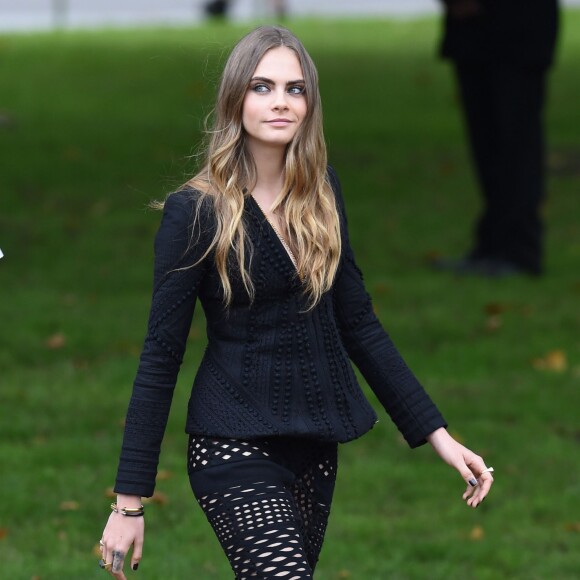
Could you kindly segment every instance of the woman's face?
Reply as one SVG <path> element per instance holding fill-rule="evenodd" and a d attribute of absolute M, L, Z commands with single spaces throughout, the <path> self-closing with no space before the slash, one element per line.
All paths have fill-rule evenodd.
<path fill-rule="evenodd" d="M 242 122 L 247 135 L 247 143 L 250 150 L 264 146 L 285 148 L 292 140 L 305 117 L 307 110 L 306 98 L 304 93 L 305 83 L 299 61 L 294 51 L 286 47 L 277 47 L 266 52 L 256 67 L 245 96 L 243 105 Z"/>

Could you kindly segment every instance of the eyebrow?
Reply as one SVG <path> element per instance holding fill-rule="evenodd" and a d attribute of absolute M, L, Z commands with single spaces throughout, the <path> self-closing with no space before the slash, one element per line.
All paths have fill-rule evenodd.
<path fill-rule="evenodd" d="M 260 81 L 265 82 L 269 84 L 275 85 L 276 83 L 271 79 L 264 77 L 252 77 L 251 81 Z M 286 83 L 287 87 L 288 85 L 301 84 L 305 84 L 305 80 L 303 79 L 299 79 L 295 80 L 287 81 Z"/>

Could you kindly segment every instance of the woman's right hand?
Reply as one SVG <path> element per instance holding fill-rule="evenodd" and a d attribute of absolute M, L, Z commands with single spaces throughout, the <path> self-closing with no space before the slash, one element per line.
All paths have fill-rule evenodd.
<path fill-rule="evenodd" d="M 130 563 L 133 570 L 137 570 L 141 558 L 144 538 L 144 517 L 126 516 L 119 512 L 113 511 L 110 515 L 102 535 L 101 544 L 102 558 L 108 572 L 115 578 L 119 580 L 127 580 L 123 570 L 125 558 L 132 546 L 132 551 Z M 136 496 L 119 495 L 117 501 L 118 508 L 136 508 L 141 506 L 141 498 Z"/>

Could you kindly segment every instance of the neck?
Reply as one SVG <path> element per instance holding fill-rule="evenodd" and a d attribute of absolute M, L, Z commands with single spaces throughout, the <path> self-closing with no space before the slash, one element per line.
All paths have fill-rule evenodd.
<path fill-rule="evenodd" d="M 250 149 L 256 168 L 256 181 L 251 192 L 254 197 L 260 202 L 265 209 L 269 208 L 281 190 L 284 182 L 284 165 L 285 147 L 276 148 L 271 146 L 263 147 L 253 145 Z"/>

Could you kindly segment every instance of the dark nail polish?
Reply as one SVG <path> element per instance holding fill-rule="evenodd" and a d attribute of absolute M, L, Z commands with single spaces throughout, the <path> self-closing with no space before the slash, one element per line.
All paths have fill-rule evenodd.
<path fill-rule="evenodd" d="M 132 567 L 133 571 L 137 571 L 138 567 L 139 567 L 139 563 L 135 563 Z"/>
<path fill-rule="evenodd" d="M 467 482 L 473 487 L 475 487 L 477 484 L 477 480 L 475 479 L 471 479 Z"/>

